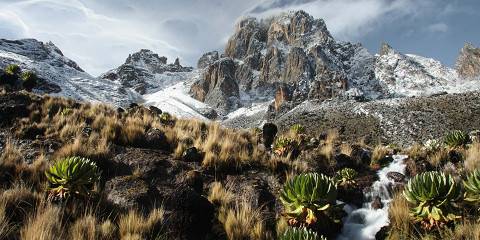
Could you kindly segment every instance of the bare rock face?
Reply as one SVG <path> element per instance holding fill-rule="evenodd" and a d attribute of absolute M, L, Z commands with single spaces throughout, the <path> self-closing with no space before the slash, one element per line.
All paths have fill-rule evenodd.
<path fill-rule="evenodd" d="M 275 96 L 275 101 L 274 106 L 276 111 L 278 112 L 280 109 L 283 103 L 290 101 L 291 101 L 291 91 L 288 87 L 287 85 L 282 85 L 278 87 Z"/>
<path fill-rule="evenodd" d="M 230 81 L 235 82 L 241 92 L 245 93 L 246 99 L 254 101 L 261 98 L 266 99 L 276 98 L 276 109 L 281 102 L 290 101 L 299 102 L 309 99 L 318 99 L 322 100 L 344 94 L 347 90 L 374 78 L 373 67 L 375 57 L 359 44 L 337 43 L 330 34 L 323 20 L 314 18 L 303 11 L 297 11 L 283 14 L 266 20 L 258 20 L 254 18 L 247 18 L 240 21 L 237 25 L 236 30 L 227 43 L 224 55 L 232 59 L 234 65 Z M 216 52 L 204 54 L 199 61 L 199 67 L 204 68 L 206 72 L 200 80 L 192 86 L 192 94 L 196 99 L 207 102 L 209 93 L 213 89 L 210 83 L 212 70 L 217 69 L 218 62 L 211 63 L 211 59 L 216 59 Z M 232 92 L 224 92 L 223 95 L 237 96 L 236 91 Z M 286 94 L 285 89 L 289 89 L 290 94 Z M 281 85 L 281 92 L 277 91 Z M 210 63 L 210 67 L 205 66 Z"/>
<path fill-rule="evenodd" d="M 224 113 L 237 107 L 239 95 L 239 90 L 238 85 L 234 78 L 235 74 L 235 64 L 233 60 L 229 58 L 223 58 L 208 67 L 204 72 L 201 80 L 193 84 L 191 88 L 191 95 L 195 98 L 206 103 Z"/>
<path fill-rule="evenodd" d="M 180 64 L 180 60 L 177 58 L 173 64 L 167 64 L 167 58 L 159 55 L 147 49 L 143 49 L 138 52 L 129 55 L 124 64 L 115 69 L 109 71 L 101 75 L 100 78 L 113 81 L 119 81 L 124 87 L 132 88 L 137 92 L 141 94 L 145 94 L 148 88 L 155 88 L 154 84 L 155 82 L 156 74 L 162 74 L 166 72 L 189 72 L 193 70 L 191 67 L 184 67 Z"/>
<path fill-rule="evenodd" d="M 456 68 L 458 73 L 462 78 L 466 78 L 466 79 L 478 77 L 480 76 L 480 48 L 476 48 L 472 45 L 468 43 L 462 48 L 462 49 L 456 63 Z"/>
<path fill-rule="evenodd" d="M 202 55 L 198 61 L 197 66 L 197 68 L 202 69 L 212 64 L 216 61 L 219 60 L 219 53 L 216 51 L 211 51 L 213 52 L 209 52 Z"/>

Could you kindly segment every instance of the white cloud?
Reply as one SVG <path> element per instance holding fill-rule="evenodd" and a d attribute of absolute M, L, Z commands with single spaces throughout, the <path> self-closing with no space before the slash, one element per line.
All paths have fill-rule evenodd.
<path fill-rule="evenodd" d="M 427 27 L 427 31 L 434 33 L 446 33 L 449 29 L 448 25 L 444 23 L 434 23 L 436 24 L 432 24 Z"/>
<path fill-rule="evenodd" d="M 324 18 L 331 32 L 342 40 L 355 40 L 391 19 L 419 14 L 426 4 L 435 0 L 262 0 L 185 0 L 179 1 L 163 0 L 19 0 L 0 0 L 0 37 L 7 38 L 33 37 L 43 41 L 53 41 L 69 57 L 78 62 L 81 67 L 95 75 L 102 73 L 121 64 L 130 53 L 146 48 L 166 56 L 172 61 L 177 57 L 181 57 L 181 61 L 193 65 L 203 52 L 223 48 L 225 42 L 234 30 L 234 24 L 244 14 L 254 11 L 254 15 L 266 15 L 288 10 L 303 9 L 318 18 Z"/>

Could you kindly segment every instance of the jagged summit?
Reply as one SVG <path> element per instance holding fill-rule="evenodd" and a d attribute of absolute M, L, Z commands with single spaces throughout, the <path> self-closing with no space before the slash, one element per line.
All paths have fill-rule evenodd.
<path fill-rule="evenodd" d="M 464 47 L 461 50 L 458 58 L 456 64 L 456 68 L 459 75 L 463 78 L 468 78 L 466 79 L 480 77 L 480 48 L 477 48 L 470 43 L 466 43 Z"/>
<path fill-rule="evenodd" d="M 137 92 L 144 95 L 150 89 L 156 89 L 171 84 L 172 80 L 165 77 L 165 73 L 186 73 L 190 72 L 194 69 L 190 67 L 183 67 L 180 63 L 179 59 L 177 58 L 174 63 L 167 64 L 167 58 L 159 55 L 150 50 L 142 49 L 141 50 L 128 56 L 124 64 L 115 69 L 109 71 L 101 75 L 100 78 L 118 82 L 125 87 L 132 88 Z M 184 75 L 180 74 L 177 76 L 181 77 Z"/>

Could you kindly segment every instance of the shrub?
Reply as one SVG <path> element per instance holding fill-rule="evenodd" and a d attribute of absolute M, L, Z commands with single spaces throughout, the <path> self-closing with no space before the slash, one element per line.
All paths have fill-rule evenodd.
<path fill-rule="evenodd" d="M 473 203 L 480 205 L 480 169 L 478 169 L 468 175 L 466 180 L 462 183 L 464 183 L 465 191 L 465 201 Z"/>
<path fill-rule="evenodd" d="M 295 124 L 290 128 L 291 130 L 292 131 L 297 134 L 304 134 L 305 132 L 305 127 L 303 125 L 299 124 Z"/>
<path fill-rule="evenodd" d="M 354 181 L 355 178 L 358 174 L 356 170 L 349 168 L 344 168 L 342 169 L 336 173 L 336 179 L 338 184 L 342 186 L 351 186 L 356 184 L 355 179 Z"/>
<path fill-rule="evenodd" d="M 312 231 L 305 228 L 288 228 L 279 238 L 279 240 L 327 240 L 323 236 L 319 236 L 317 233 Z"/>
<path fill-rule="evenodd" d="M 14 64 L 12 64 L 8 65 L 5 69 L 5 73 L 8 75 L 13 76 L 17 76 L 21 73 L 21 69 L 18 65 Z"/>
<path fill-rule="evenodd" d="M 280 199 L 285 207 L 286 215 L 294 222 L 298 222 L 305 223 L 309 225 L 317 222 L 317 218 L 320 213 L 329 210 L 335 203 L 337 195 L 337 188 L 335 182 L 329 177 L 325 175 L 316 173 L 306 173 L 294 177 L 286 182 L 280 194 Z"/>
<path fill-rule="evenodd" d="M 38 77 L 37 76 L 34 72 L 30 71 L 27 71 L 22 73 L 21 78 L 23 81 L 23 86 L 27 91 L 31 91 L 37 84 Z"/>
<path fill-rule="evenodd" d="M 277 138 L 274 144 L 274 151 L 277 155 L 282 156 L 287 156 L 288 154 L 296 149 L 297 149 L 298 145 L 297 141 L 291 138 L 285 137 L 281 137 Z"/>
<path fill-rule="evenodd" d="M 458 130 L 456 130 L 449 133 L 444 137 L 444 141 L 446 145 L 452 148 L 465 146 L 467 144 L 470 142 L 470 138 L 468 134 L 464 133 L 465 132 Z"/>
<path fill-rule="evenodd" d="M 412 216 L 415 217 L 416 221 L 420 221 L 425 229 L 430 229 L 435 226 L 441 226 L 445 223 L 460 218 L 454 212 L 455 209 L 452 203 L 459 199 L 461 196 L 461 185 L 454 181 L 452 176 L 433 171 L 420 174 L 412 178 L 405 187 L 403 194 L 408 201 L 415 206 L 411 211 Z"/>
<path fill-rule="evenodd" d="M 172 117 L 169 113 L 165 112 L 163 112 L 160 116 L 160 121 L 162 124 L 169 125 L 173 123 L 173 121 Z"/>
<path fill-rule="evenodd" d="M 93 186 L 100 178 L 101 174 L 96 164 L 88 159 L 77 157 L 69 157 L 59 161 L 45 171 L 46 176 L 51 186 L 49 187 L 50 193 L 49 198 L 52 199 L 66 199 L 71 195 L 81 196 L 85 197 L 90 195 Z"/>

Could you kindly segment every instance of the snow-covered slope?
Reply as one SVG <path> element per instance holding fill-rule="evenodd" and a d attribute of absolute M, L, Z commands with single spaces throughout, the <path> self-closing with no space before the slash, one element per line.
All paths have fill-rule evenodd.
<path fill-rule="evenodd" d="M 44 83 L 59 88 L 55 91 L 49 93 L 53 95 L 58 95 L 81 100 L 110 103 L 117 105 L 124 105 L 141 100 L 141 96 L 133 91 L 118 84 L 113 82 L 101 79 L 95 78 L 85 72 L 73 61 L 65 57 L 59 49 L 52 43 L 45 43 L 32 39 L 26 39 L 13 41 L 1 39 L 0 42 L 0 69 L 10 64 L 16 64 L 25 70 L 31 70 L 37 73 Z M 38 88 L 36 91 L 41 92 Z"/>

